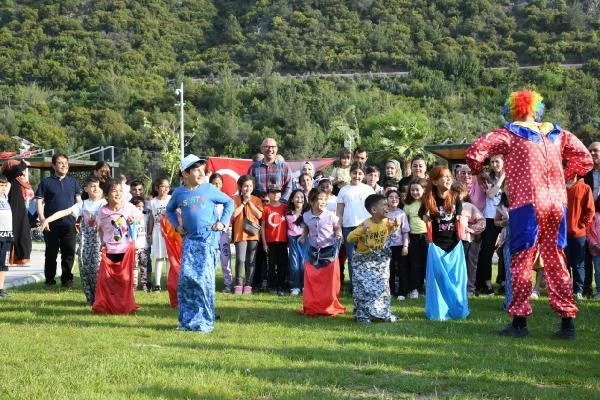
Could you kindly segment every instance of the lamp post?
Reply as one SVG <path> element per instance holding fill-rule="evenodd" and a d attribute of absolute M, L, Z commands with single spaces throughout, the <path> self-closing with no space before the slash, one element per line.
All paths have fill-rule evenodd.
<path fill-rule="evenodd" d="M 182 82 L 179 89 L 175 89 L 175 94 L 180 96 L 179 102 L 178 104 L 180 107 L 180 149 L 181 161 L 185 157 L 184 150 L 184 95 L 183 82 Z"/>

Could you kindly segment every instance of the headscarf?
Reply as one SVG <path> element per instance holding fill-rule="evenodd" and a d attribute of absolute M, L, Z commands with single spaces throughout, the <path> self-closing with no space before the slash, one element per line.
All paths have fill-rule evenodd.
<path fill-rule="evenodd" d="M 16 183 L 20 186 L 23 199 L 27 200 L 31 198 L 30 194 L 33 192 L 32 188 L 29 182 L 25 179 L 24 172 L 28 167 L 27 163 L 25 161 L 16 159 L 12 159 L 4 162 L 1 169 L 2 173 L 6 176 L 7 180 L 12 184 Z"/>

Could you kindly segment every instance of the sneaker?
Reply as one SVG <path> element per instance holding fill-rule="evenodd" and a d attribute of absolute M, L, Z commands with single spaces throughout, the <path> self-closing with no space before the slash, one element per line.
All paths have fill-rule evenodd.
<path fill-rule="evenodd" d="M 533 290 L 530 296 L 530 299 L 535 300 L 539 299 L 540 294 L 539 293 L 539 292 L 534 290 L 534 292 Z"/>
<path fill-rule="evenodd" d="M 562 328 L 557 331 L 554 334 L 555 337 L 561 339 L 568 340 L 572 340 L 576 338 L 575 329 L 566 329 Z"/>
<path fill-rule="evenodd" d="M 397 298 L 398 301 L 402 301 L 406 300 L 406 297 L 401 295 L 398 295 Z"/>
<path fill-rule="evenodd" d="M 53 291 L 57 290 L 56 289 L 56 284 L 54 283 L 46 283 L 45 286 L 46 290 Z"/>
<path fill-rule="evenodd" d="M 480 289 L 479 294 L 479 295 L 486 296 L 494 296 L 495 294 L 493 288 L 489 286 L 485 286 L 487 287 Z"/>
<path fill-rule="evenodd" d="M 64 289 L 68 289 L 73 287 L 73 281 L 71 280 L 69 280 L 62 283 L 61 286 Z"/>
<path fill-rule="evenodd" d="M 419 295 L 418 290 L 414 289 L 416 290 L 412 290 L 409 294 L 409 298 L 412 299 L 418 299 L 419 297 Z"/>
<path fill-rule="evenodd" d="M 393 323 L 397 321 L 397 316 L 393 315 L 392 313 L 386 320 L 388 322 L 389 322 Z"/>
<path fill-rule="evenodd" d="M 230 285 L 226 285 L 223 290 L 222 292 L 225 294 L 231 294 L 232 290 L 231 291 L 231 287 Z"/>
<path fill-rule="evenodd" d="M 239 295 L 243 294 L 243 286 L 239 285 L 236 285 L 234 288 L 233 294 L 235 295 Z"/>
<path fill-rule="evenodd" d="M 473 297 L 475 296 L 475 292 L 473 291 L 468 291 L 467 294 L 468 297 Z"/>
<path fill-rule="evenodd" d="M 158 286 L 154 286 L 152 289 L 153 292 L 161 292 L 161 286 L 157 285 Z"/>
<path fill-rule="evenodd" d="M 600 293 L 597 293 L 594 298 L 594 300 L 600 300 Z"/>
<path fill-rule="evenodd" d="M 300 289 L 298 288 L 292 288 L 290 292 L 291 296 L 296 296 L 300 295 Z"/>
<path fill-rule="evenodd" d="M 0 289 L 0 298 L 3 298 L 10 297 L 10 296 L 6 291 L 5 289 Z"/>
<path fill-rule="evenodd" d="M 279 289 L 278 291 L 277 289 L 277 295 L 280 296 L 284 296 L 285 294 L 283 290 Z"/>
<path fill-rule="evenodd" d="M 529 336 L 529 332 L 527 327 L 519 328 L 513 327 L 512 323 L 507 325 L 504 329 L 498 331 L 498 335 L 501 336 L 506 337 L 521 338 L 525 338 Z"/>
<path fill-rule="evenodd" d="M 243 287 L 243 292 L 241 293 L 246 294 L 252 294 L 252 287 L 247 285 Z"/>
<path fill-rule="evenodd" d="M 584 297 L 582 293 L 575 293 L 574 297 L 576 301 L 580 301 L 584 300 Z"/>
<path fill-rule="evenodd" d="M 261 283 L 260 291 L 264 291 L 263 292 L 268 290 L 268 284 L 267 280 L 263 280 L 262 285 Z"/>

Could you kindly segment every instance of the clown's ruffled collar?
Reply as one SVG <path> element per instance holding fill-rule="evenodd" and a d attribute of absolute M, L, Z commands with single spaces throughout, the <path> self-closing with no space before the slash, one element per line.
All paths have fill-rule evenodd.
<path fill-rule="evenodd" d="M 543 135 L 553 143 L 560 135 L 562 130 L 557 124 L 546 122 L 539 123 L 533 122 L 516 121 L 505 124 L 505 129 L 518 136 L 538 144 L 542 140 L 541 135 Z"/>

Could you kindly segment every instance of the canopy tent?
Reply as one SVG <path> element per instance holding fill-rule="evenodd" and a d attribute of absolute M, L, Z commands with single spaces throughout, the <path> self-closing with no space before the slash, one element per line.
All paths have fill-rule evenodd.
<path fill-rule="evenodd" d="M 39 169 L 43 171 L 52 171 L 52 157 L 21 157 L 17 155 L 10 158 L 17 159 L 22 159 L 26 161 L 30 164 L 29 168 Z M 76 159 L 69 159 L 69 172 L 92 171 L 96 165 L 97 161 L 82 160 Z M 110 167 L 114 168 L 120 165 L 117 163 L 108 162 Z M 0 158 L 0 163 L 6 160 L 1 159 Z"/>
<path fill-rule="evenodd" d="M 430 152 L 448 161 L 449 164 L 451 165 L 459 163 L 465 163 L 465 153 L 467 149 L 470 145 L 470 143 L 461 143 L 457 144 L 428 145 L 425 146 L 425 150 Z"/>

